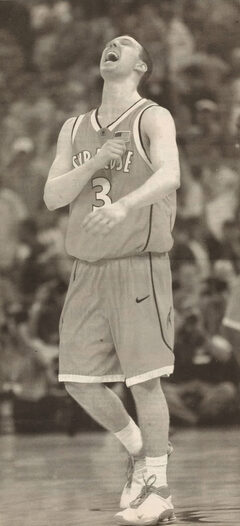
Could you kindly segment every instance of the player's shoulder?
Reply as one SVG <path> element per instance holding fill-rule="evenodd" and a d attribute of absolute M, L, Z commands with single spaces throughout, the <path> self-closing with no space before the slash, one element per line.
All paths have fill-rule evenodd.
<path fill-rule="evenodd" d="M 69 118 L 63 123 L 61 130 L 62 133 L 62 131 L 67 133 L 70 132 L 72 133 L 75 128 L 79 126 L 82 121 L 88 118 L 90 118 L 91 115 L 95 109 L 91 109 L 91 110 Z"/>
<path fill-rule="evenodd" d="M 153 102 L 149 100 L 149 104 L 144 112 L 142 116 L 142 125 L 147 128 L 154 127 L 165 129 L 170 127 L 175 129 L 174 120 L 169 110 L 168 109 Z"/>
<path fill-rule="evenodd" d="M 66 119 L 62 125 L 60 131 L 60 136 L 66 135 L 70 135 L 72 131 L 74 125 L 77 117 L 71 117 L 67 119 Z"/>
<path fill-rule="evenodd" d="M 67 119 L 65 121 L 62 125 L 59 135 L 60 138 L 63 137 L 67 139 L 68 138 L 72 138 L 72 137 L 74 130 L 78 124 L 79 123 L 81 122 L 86 115 L 87 114 L 81 114 L 76 116 L 70 117 Z"/>
<path fill-rule="evenodd" d="M 166 108 L 149 99 L 150 100 L 147 100 L 148 105 L 146 106 L 146 110 L 148 110 L 143 113 L 146 115 L 157 116 L 157 118 L 161 117 L 166 119 L 173 120 L 173 118 L 169 110 Z"/>

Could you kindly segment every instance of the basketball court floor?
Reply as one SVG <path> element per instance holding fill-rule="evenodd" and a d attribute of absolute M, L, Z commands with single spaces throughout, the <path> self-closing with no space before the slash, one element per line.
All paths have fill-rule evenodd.
<path fill-rule="evenodd" d="M 72 438 L 65 435 L 4 435 L 0 436 L 0 526 L 114 526 L 113 516 L 118 510 L 118 500 L 124 481 L 124 475 L 126 468 L 126 456 L 115 438 L 104 432 L 81 433 Z M 179 429 L 172 438 L 175 451 L 170 459 L 169 472 L 169 480 L 174 498 L 177 518 L 176 525 L 214 525 L 225 526 L 235 524 L 240 525 L 240 462 L 239 429 Z"/>

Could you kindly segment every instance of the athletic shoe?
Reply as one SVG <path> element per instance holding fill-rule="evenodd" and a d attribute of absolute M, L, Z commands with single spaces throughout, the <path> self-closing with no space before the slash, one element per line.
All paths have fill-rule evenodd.
<path fill-rule="evenodd" d="M 142 461 L 142 459 L 130 456 L 129 457 L 127 475 L 127 481 L 124 487 L 120 500 L 120 509 L 125 509 L 129 507 L 131 502 L 136 499 L 144 485 L 144 473 L 146 473 L 146 470 L 140 469 L 138 461 Z M 170 441 L 168 443 L 168 449 L 167 451 L 168 457 L 171 455 L 174 449 Z"/>
<path fill-rule="evenodd" d="M 115 515 L 116 523 L 120 525 L 139 526 L 150 526 L 156 525 L 161 522 L 166 522 L 170 523 L 176 520 L 168 486 L 163 486 L 158 488 L 153 485 L 156 481 L 156 476 L 152 474 L 147 481 L 144 481 L 144 485 L 139 495 L 135 500 L 131 502 L 130 507 L 120 512 Z"/>

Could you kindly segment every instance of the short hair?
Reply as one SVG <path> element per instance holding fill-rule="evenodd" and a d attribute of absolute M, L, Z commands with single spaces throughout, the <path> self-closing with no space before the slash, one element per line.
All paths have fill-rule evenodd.
<path fill-rule="evenodd" d="M 147 67 L 147 71 L 143 73 L 143 74 L 140 79 L 138 85 L 138 90 L 140 91 L 144 87 L 152 73 L 153 69 L 153 64 L 152 59 L 147 49 L 140 43 L 141 47 L 140 57 Z"/>

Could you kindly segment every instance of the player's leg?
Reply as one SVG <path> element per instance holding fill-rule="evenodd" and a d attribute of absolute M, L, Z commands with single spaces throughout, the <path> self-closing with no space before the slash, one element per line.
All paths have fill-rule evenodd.
<path fill-rule="evenodd" d="M 131 454 L 140 454 L 142 446 L 142 442 L 140 430 L 128 414 L 119 398 L 108 388 L 104 384 L 109 382 L 124 381 L 124 375 L 115 351 L 111 333 L 107 319 L 105 295 L 108 284 L 108 277 L 106 283 L 106 265 L 96 265 L 78 261 L 73 268 L 70 283 L 61 318 L 60 329 L 59 380 L 64 382 L 69 393 L 97 422 L 107 429 L 113 432 Z"/>
<path fill-rule="evenodd" d="M 134 501 L 131 502 L 129 507 L 116 515 L 116 520 L 118 524 L 133 525 L 152 525 L 164 520 L 174 520 L 175 517 L 169 489 L 167 483 L 167 460 L 169 421 L 169 414 L 165 396 L 161 388 L 159 379 L 158 378 L 130 387 L 136 404 L 139 423 L 143 438 L 144 450 L 146 451 L 144 485 L 142 490 Z"/>
<path fill-rule="evenodd" d="M 122 443 L 131 455 L 140 455 L 142 452 L 142 440 L 141 433 L 138 427 L 130 417 L 118 396 L 110 389 L 103 384 L 94 384 L 70 382 L 66 382 L 65 385 L 67 391 L 92 418 L 106 429 L 114 434 Z"/>
<path fill-rule="evenodd" d="M 168 439 L 169 427 L 169 412 L 165 396 L 162 390 L 159 378 L 154 379 L 131 386 L 131 390 L 135 401 L 140 429 L 141 429 L 146 457 L 147 476 L 156 475 L 155 485 L 160 486 L 167 484 L 166 472 L 167 462 Z"/>
<path fill-rule="evenodd" d="M 125 274 L 126 292 L 122 286 L 117 307 L 121 326 L 113 324 L 117 341 L 119 345 L 118 353 L 122 368 L 127 378 L 127 385 L 131 388 L 135 401 L 140 426 L 143 436 L 143 443 L 146 454 L 146 463 L 144 477 L 141 482 L 142 490 L 135 500 L 130 502 L 128 509 L 115 515 L 117 522 L 121 524 L 155 524 L 160 519 L 173 517 L 173 508 L 166 478 L 169 418 L 168 409 L 159 379 L 161 375 L 169 375 L 173 370 L 173 312 L 171 288 L 171 275 L 167 256 L 149 256 L 139 258 L 133 258 L 123 262 Z M 131 320 L 128 319 L 131 312 Z"/>

